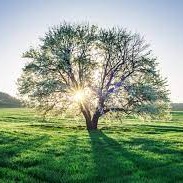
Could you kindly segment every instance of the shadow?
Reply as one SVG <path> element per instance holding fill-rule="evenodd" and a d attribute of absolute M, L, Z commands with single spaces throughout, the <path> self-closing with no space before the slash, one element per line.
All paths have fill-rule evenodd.
<path fill-rule="evenodd" d="M 1 143 L 0 154 L 1 158 L 0 159 L 0 167 L 5 167 L 10 166 L 11 168 L 12 162 L 12 158 L 13 158 L 26 151 L 34 150 L 40 146 L 43 143 L 49 139 L 49 137 L 44 135 L 40 136 L 31 137 L 24 133 L 23 133 L 21 138 L 19 133 L 19 137 L 17 137 L 15 133 L 5 132 L 1 132 L 0 135 L 0 145 Z M 12 167 L 13 169 L 17 167 Z"/>
<path fill-rule="evenodd" d="M 62 125 L 61 127 L 61 124 L 56 124 L 53 122 L 50 123 L 49 121 L 48 123 L 36 124 L 27 125 L 28 127 L 32 127 L 37 128 L 49 130 L 85 130 L 86 128 L 86 126 L 82 125 L 72 125 L 74 126 L 68 125 Z"/>
<path fill-rule="evenodd" d="M 143 134 L 158 134 L 171 133 L 183 132 L 183 127 L 181 126 L 172 126 L 166 125 L 168 126 L 162 126 L 147 124 L 125 124 L 125 126 L 119 127 L 121 126 L 104 127 L 100 128 L 103 130 L 110 130 L 110 134 L 111 133 L 115 132 L 113 133 L 129 132 L 133 132 Z"/>
<path fill-rule="evenodd" d="M 14 132 L 0 132 L 0 183 L 1 181 L 1 177 L 6 177 L 3 181 L 7 180 L 11 182 L 26 182 L 35 183 L 39 182 L 66 183 L 80 182 L 86 183 L 92 176 L 92 170 L 93 166 L 92 161 L 92 154 L 90 150 L 90 143 L 83 144 L 83 138 L 79 138 L 76 132 L 72 131 L 73 135 L 64 134 L 58 137 L 54 137 L 47 135 L 38 135 L 22 134 Z M 85 136 L 86 142 L 88 142 L 88 136 Z M 89 171 L 84 171 L 87 169 Z"/>
<path fill-rule="evenodd" d="M 39 117 L 31 116 L 33 117 L 27 116 L 4 116 L 0 118 L 0 121 L 3 122 L 7 122 L 22 123 L 27 123 L 33 121 L 41 121 L 39 122 L 44 121 Z"/>
<path fill-rule="evenodd" d="M 183 127 L 179 126 L 165 126 L 151 125 L 142 125 L 144 124 L 140 125 L 143 127 L 147 127 L 147 128 L 151 129 L 151 128 L 158 131 L 167 132 L 183 132 Z"/>
<path fill-rule="evenodd" d="M 138 139 L 131 139 L 127 141 L 123 141 L 117 142 L 116 140 L 109 137 L 105 135 L 102 131 L 98 130 L 99 131 L 93 131 L 89 133 L 91 140 L 91 144 L 93 152 L 93 156 L 96 164 L 95 169 L 95 182 L 157 182 L 174 182 L 175 178 L 183 180 L 181 176 L 176 173 L 181 171 L 178 171 L 178 167 L 174 167 L 173 163 L 182 161 L 182 152 L 174 150 L 168 147 L 171 144 L 165 144 L 158 141 L 149 140 L 140 138 Z M 183 166 L 182 163 L 179 170 L 183 171 Z M 160 151 L 162 147 L 164 150 Z M 178 159 L 174 156 L 177 155 Z"/>
<path fill-rule="evenodd" d="M 38 135 L 40 136 L 35 135 L 34 137 L 29 135 L 25 133 L 19 134 L 21 133 L 15 134 L 17 133 L 4 132 L 0 132 L 0 182 L 36 182 L 36 179 L 33 177 L 29 177 L 29 174 L 24 169 L 34 167 L 40 164 L 40 158 L 35 158 L 36 151 L 41 145 L 47 141 L 48 141 L 49 137 L 45 135 Z M 29 152 L 33 152 L 34 156 L 29 156 Z"/>
<path fill-rule="evenodd" d="M 35 178 L 40 182 L 64 183 L 83 183 L 90 182 L 90 180 L 92 176 L 92 171 L 93 165 L 91 162 L 92 158 L 91 157 L 91 153 L 83 144 L 83 139 L 78 137 L 77 135 L 73 134 L 74 135 L 70 135 L 66 136 L 64 140 L 60 141 L 56 140 L 56 141 L 51 143 L 51 147 L 47 144 L 45 144 L 40 148 L 38 158 L 43 160 L 39 163 L 39 165 L 34 167 L 28 168 L 28 174 Z"/>
<path fill-rule="evenodd" d="M 129 141 L 126 142 L 122 142 L 128 146 L 131 146 L 138 147 L 138 149 L 143 150 L 141 151 L 153 153 L 157 155 L 167 156 L 166 155 L 172 156 L 173 159 L 175 159 L 177 155 L 177 157 L 182 157 L 183 155 L 183 151 L 179 149 L 175 149 L 174 144 L 175 146 L 175 142 L 173 143 L 174 142 L 161 141 L 149 139 L 143 138 L 133 138 Z M 166 159 L 166 163 L 169 162 L 169 159 Z M 177 140 L 176 143 L 179 143 Z"/>
<path fill-rule="evenodd" d="M 162 182 L 160 183 L 183 181 L 183 157 L 182 151 L 175 149 L 172 142 L 166 142 L 144 138 L 125 138 L 118 136 L 123 134 L 117 134 L 117 141 L 114 134 L 106 135 L 100 130 L 87 133 L 85 130 L 74 130 L 70 129 L 69 133 L 66 131 L 60 130 L 60 134 L 56 131 L 38 134 L 36 130 L 35 133 L 27 134 L 14 131 L 10 132 L 0 132 L 0 175 L 11 182 L 28 182 L 35 183 L 39 182 L 66 183 L 98 183 L 103 182 L 107 183 L 120 182 Z"/>

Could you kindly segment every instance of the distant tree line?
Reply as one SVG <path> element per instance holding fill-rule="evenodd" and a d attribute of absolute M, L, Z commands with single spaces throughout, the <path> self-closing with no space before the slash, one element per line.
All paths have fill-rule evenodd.
<path fill-rule="evenodd" d="M 6 93 L 0 92 L 0 108 L 12 108 L 21 107 L 21 104 L 19 100 L 13 97 Z"/>
<path fill-rule="evenodd" d="M 172 107 L 172 111 L 183 111 L 183 103 L 172 103 L 171 105 Z"/>

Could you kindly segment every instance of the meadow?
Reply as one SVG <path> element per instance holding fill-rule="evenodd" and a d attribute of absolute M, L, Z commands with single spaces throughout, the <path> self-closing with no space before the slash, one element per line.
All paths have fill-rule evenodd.
<path fill-rule="evenodd" d="M 127 119 L 120 121 L 114 121 L 101 120 L 99 126 L 99 130 L 92 132 L 85 131 L 85 125 L 84 121 L 70 118 L 51 118 L 47 121 L 42 121 L 39 116 L 35 116 L 33 111 L 25 109 L 0 109 L 0 183 L 22 182 L 29 183 L 48 182 L 55 183 L 59 182 L 64 183 L 95 183 L 99 182 L 103 183 L 140 182 L 156 183 L 173 182 L 183 182 L 183 112 L 173 112 L 173 117 L 171 121 L 154 121 L 150 122 L 140 121 L 136 119 Z"/>

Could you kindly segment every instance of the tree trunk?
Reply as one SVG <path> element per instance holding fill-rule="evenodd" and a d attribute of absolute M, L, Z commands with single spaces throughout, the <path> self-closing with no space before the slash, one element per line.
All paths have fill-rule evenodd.
<path fill-rule="evenodd" d="M 95 130 L 97 129 L 99 117 L 102 115 L 100 113 L 97 109 L 93 116 L 92 118 L 91 115 L 90 111 L 87 106 L 88 105 L 84 104 L 86 105 L 82 104 L 80 106 L 82 114 L 84 115 L 86 122 L 86 124 L 87 130 L 91 131 L 89 130 Z"/>
<path fill-rule="evenodd" d="M 92 130 L 93 129 L 93 125 L 91 119 L 92 118 L 89 118 L 85 117 L 87 130 Z"/>
<path fill-rule="evenodd" d="M 98 111 L 96 111 L 93 116 L 92 121 L 94 131 L 96 128 L 97 130 L 98 125 L 98 121 L 100 116 L 100 112 Z"/>
<path fill-rule="evenodd" d="M 89 110 L 86 105 L 81 104 L 80 106 L 81 110 L 82 113 L 84 117 L 85 117 L 87 130 L 89 130 L 93 129 L 92 120 L 91 119 L 91 115 Z"/>

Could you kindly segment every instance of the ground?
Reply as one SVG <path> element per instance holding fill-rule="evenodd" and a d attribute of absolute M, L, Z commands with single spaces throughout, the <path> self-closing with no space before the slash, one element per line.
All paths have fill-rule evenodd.
<path fill-rule="evenodd" d="M 173 113 L 173 119 L 168 122 L 162 121 L 144 122 L 134 119 L 127 119 L 120 122 L 115 120 L 111 121 L 104 120 L 100 121 L 99 130 L 95 132 L 88 133 L 85 129 L 85 125 L 83 121 L 70 118 L 50 119 L 44 122 L 31 111 L 26 109 L 0 109 L 0 182 L 26 182 L 24 183 L 45 182 L 81 183 L 100 182 L 110 183 L 117 182 L 151 182 L 158 183 L 171 182 L 183 182 L 183 112 L 177 112 Z"/>

